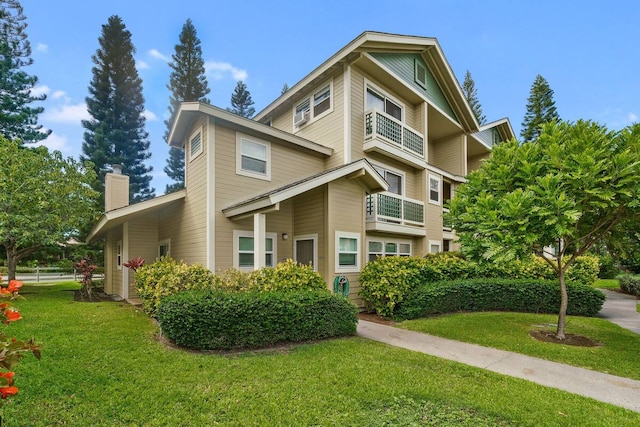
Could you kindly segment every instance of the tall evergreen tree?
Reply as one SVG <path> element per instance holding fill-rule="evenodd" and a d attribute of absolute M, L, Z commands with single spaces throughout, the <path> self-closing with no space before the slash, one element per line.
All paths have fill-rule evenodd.
<path fill-rule="evenodd" d="M 483 114 L 481 105 L 477 97 L 477 90 L 473 79 L 469 70 L 466 70 L 465 78 L 461 87 L 463 93 L 477 120 L 480 125 L 486 124 L 486 116 Z"/>
<path fill-rule="evenodd" d="M 227 108 L 227 110 L 235 114 L 239 115 L 243 117 L 250 118 L 255 114 L 255 108 L 252 107 L 254 103 L 249 92 L 245 83 L 241 81 L 238 81 L 233 93 L 231 97 L 231 108 Z"/>
<path fill-rule="evenodd" d="M 18 139 L 23 143 L 31 143 L 45 139 L 51 131 L 42 129 L 42 125 L 37 124 L 38 115 L 43 112 L 43 107 L 34 107 L 30 105 L 36 101 L 42 101 L 47 98 L 45 94 L 34 96 L 30 93 L 38 81 L 38 77 L 27 74 L 23 69 L 33 63 L 31 56 L 31 47 L 25 31 L 27 24 L 23 9 L 18 0 L 0 0 L 0 134 L 11 140 Z"/>
<path fill-rule="evenodd" d="M 126 28 L 121 18 L 116 15 L 109 17 L 107 24 L 102 26 L 102 33 L 99 39 L 99 47 L 92 59 L 95 65 L 92 69 L 93 76 L 88 89 L 90 94 L 86 99 L 87 107 L 92 119 L 81 121 L 85 129 L 81 160 L 93 161 L 97 178 L 92 187 L 104 197 L 104 176 L 111 164 L 121 164 L 124 172 L 130 177 L 130 201 L 134 203 L 154 197 L 154 189 L 150 187 L 152 167 L 145 165 L 145 161 L 150 158 L 148 134 L 145 129 L 144 100 L 142 93 L 142 82 L 136 69 L 134 57 L 135 49 L 131 41 L 131 34 Z"/>
<path fill-rule="evenodd" d="M 289 87 L 287 83 L 284 83 L 284 84 L 281 90 L 281 95 L 282 95 L 288 91 L 289 89 Z"/>
<path fill-rule="evenodd" d="M 546 80 L 541 75 L 537 75 L 531 88 L 529 97 L 527 101 L 527 110 L 522 124 L 521 136 L 524 142 L 535 141 L 541 132 L 541 125 L 560 119 L 556 109 L 555 102 L 553 98 L 554 93 Z"/>
<path fill-rule="evenodd" d="M 204 61 L 202 57 L 201 42 L 197 35 L 196 30 L 191 20 L 187 19 L 179 36 L 179 44 L 175 45 L 175 52 L 172 56 L 170 81 L 167 87 L 171 92 L 169 110 L 169 119 L 165 121 L 167 128 L 165 135 L 165 142 L 168 138 L 169 132 L 180 103 L 184 101 L 195 101 L 210 102 L 206 96 L 210 91 L 205 74 Z M 184 188 L 184 150 L 171 147 L 164 171 L 175 182 L 166 186 L 165 193 L 171 193 Z"/>

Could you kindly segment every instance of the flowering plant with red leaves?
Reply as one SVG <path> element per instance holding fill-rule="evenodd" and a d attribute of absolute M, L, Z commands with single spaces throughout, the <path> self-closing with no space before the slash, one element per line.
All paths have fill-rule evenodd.
<path fill-rule="evenodd" d="M 1 408 L 7 398 L 18 393 L 18 389 L 14 384 L 14 374 L 13 370 L 19 361 L 26 352 L 32 352 L 37 359 L 41 357 L 40 353 L 41 347 L 35 344 L 35 340 L 21 341 L 7 335 L 3 332 L 0 332 L 0 425 L 2 425 L 2 415 Z M 6 288 L 0 284 L 0 300 L 5 300 L 0 303 L 0 321 L 7 325 L 22 318 L 18 310 L 10 302 L 19 297 L 18 290 L 23 286 L 22 282 L 15 280 L 11 280 Z M 0 275 L 0 282 L 3 280 Z"/>
<path fill-rule="evenodd" d="M 122 264 L 126 267 L 135 272 L 136 272 L 138 268 L 142 267 L 144 265 L 145 261 L 143 258 L 138 256 L 139 257 L 135 257 L 128 261 Z"/>

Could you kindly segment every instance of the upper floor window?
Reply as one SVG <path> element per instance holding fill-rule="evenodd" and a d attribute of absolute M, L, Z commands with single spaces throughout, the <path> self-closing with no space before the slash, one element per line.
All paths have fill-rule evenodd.
<path fill-rule="evenodd" d="M 240 175 L 248 176 L 260 179 L 267 180 L 271 179 L 270 142 L 260 140 L 246 135 L 237 134 L 236 151 L 237 158 L 236 161 L 236 173 Z"/>
<path fill-rule="evenodd" d="M 202 133 L 201 129 L 199 129 L 192 134 L 189 140 L 189 148 L 190 160 L 192 160 L 196 157 L 203 152 Z"/>
<path fill-rule="evenodd" d="M 404 195 L 404 174 L 397 171 L 390 170 L 384 167 L 375 165 L 377 166 L 374 166 L 376 170 L 387 182 L 389 186 L 387 191 L 394 194 L 400 195 Z"/>
<path fill-rule="evenodd" d="M 333 82 L 330 83 L 322 87 L 322 88 L 303 100 L 295 106 L 294 115 L 294 127 L 300 127 L 308 122 L 315 120 L 329 113 L 333 110 L 332 95 Z"/>
<path fill-rule="evenodd" d="M 441 179 L 437 176 L 429 175 L 428 179 L 429 181 L 429 202 L 433 204 L 441 204 L 440 192 L 441 193 L 440 189 L 440 185 Z"/>
<path fill-rule="evenodd" d="M 402 122 L 403 107 L 401 105 L 379 91 L 367 86 L 366 91 L 366 109 L 376 109 L 384 112 Z"/>

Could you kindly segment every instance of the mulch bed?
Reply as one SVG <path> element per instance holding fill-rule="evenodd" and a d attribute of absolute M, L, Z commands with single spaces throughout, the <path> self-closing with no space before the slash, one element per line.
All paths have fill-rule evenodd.
<path fill-rule="evenodd" d="M 531 337 L 539 341 L 557 344 L 584 347 L 601 347 L 603 344 L 584 336 L 572 334 L 565 334 L 566 338 L 563 340 L 557 339 L 555 331 L 547 330 L 535 330 L 528 333 Z"/>

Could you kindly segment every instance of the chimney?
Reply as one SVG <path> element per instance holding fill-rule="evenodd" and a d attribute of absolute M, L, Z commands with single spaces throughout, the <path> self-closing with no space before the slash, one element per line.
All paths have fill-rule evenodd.
<path fill-rule="evenodd" d="M 124 207 L 129 205 L 129 177 L 122 174 L 122 166 L 118 164 L 114 164 L 112 167 L 112 172 L 108 172 L 105 176 L 105 212 Z"/>

